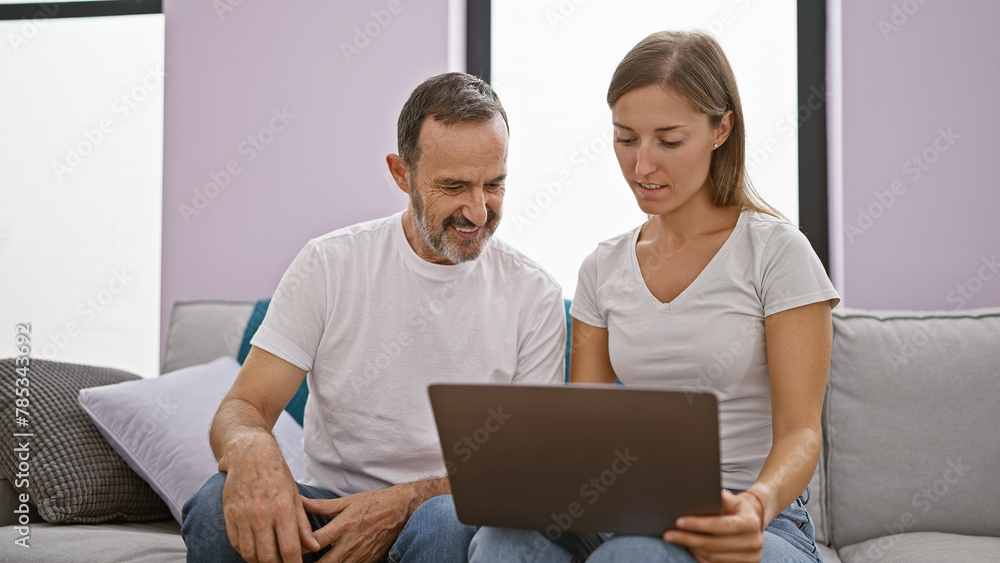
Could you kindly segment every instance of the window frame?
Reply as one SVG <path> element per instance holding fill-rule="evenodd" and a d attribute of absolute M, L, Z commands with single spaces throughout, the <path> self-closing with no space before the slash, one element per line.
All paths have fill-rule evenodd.
<path fill-rule="evenodd" d="M 44 19 L 115 16 L 127 15 L 156 14 L 162 13 L 162 0 L 106 0 L 99 1 L 39 3 L 0 4 L 0 20 L 32 20 L 38 18 Z"/>
<path fill-rule="evenodd" d="M 828 200 L 827 91 L 826 77 L 827 71 L 826 38 L 827 1 L 797 0 L 797 19 L 798 149 L 798 196 L 799 228 L 806 236 L 829 274 L 830 268 L 829 204 Z M 491 0 L 466 0 L 466 71 L 489 83 L 491 79 Z"/>

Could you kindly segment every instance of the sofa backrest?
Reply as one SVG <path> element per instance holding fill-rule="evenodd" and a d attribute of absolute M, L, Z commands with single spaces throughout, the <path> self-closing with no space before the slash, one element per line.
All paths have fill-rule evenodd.
<path fill-rule="evenodd" d="M 834 347 L 824 413 L 824 453 L 812 485 L 812 497 L 807 507 L 816 522 L 817 540 L 839 547 L 900 532 L 929 531 L 997 535 L 1000 523 L 991 511 L 1000 501 L 1000 490 L 992 476 L 1000 473 L 1000 415 L 996 403 L 1000 402 L 1000 308 L 950 312 L 880 312 L 839 308 L 834 310 Z M 162 372 L 207 362 L 223 355 L 236 356 L 255 302 L 177 302 L 172 313 Z"/>
<path fill-rule="evenodd" d="M 189 301 L 175 303 L 172 310 L 161 372 L 166 373 L 182 368 L 206 363 L 225 355 L 236 357 L 250 316 L 254 308 L 254 301 Z"/>
<path fill-rule="evenodd" d="M 1000 308 L 947 312 L 885 312 L 844 309 L 835 311 L 833 352 L 824 418 L 826 506 L 830 539 L 837 548 L 875 538 L 905 532 L 934 531 L 973 535 L 996 535 L 1000 526 L 995 510 L 1000 503 L 1000 489 L 995 482 L 1000 466 Z"/>

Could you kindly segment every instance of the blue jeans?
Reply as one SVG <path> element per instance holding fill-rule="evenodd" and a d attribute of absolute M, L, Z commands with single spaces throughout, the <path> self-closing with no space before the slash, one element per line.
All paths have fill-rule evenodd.
<path fill-rule="evenodd" d="M 431 498 L 416 509 L 396 540 L 385 560 L 392 563 L 466 561 L 468 546 L 477 528 L 458 522 L 451 495 Z M 182 535 L 188 550 L 187 561 L 195 563 L 243 562 L 242 556 L 229 543 L 222 506 L 222 495 L 226 474 L 219 473 L 209 479 L 198 492 L 183 506 Z M 319 488 L 298 484 L 299 493 L 308 498 L 323 499 L 339 498 L 335 494 Z M 308 518 L 314 531 L 330 522 L 333 518 L 309 514 Z M 303 562 L 317 561 L 329 548 L 319 552 L 303 554 Z"/>
<path fill-rule="evenodd" d="M 694 558 L 685 548 L 665 542 L 661 538 L 641 536 L 614 536 L 610 534 L 576 533 L 568 532 L 551 541 L 541 531 L 483 527 L 477 532 L 471 543 L 469 557 L 471 563 L 504 561 L 573 563 L 583 561 L 594 563 L 634 561 L 673 563 L 695 563 Z M 764 532 L 763 561 L 767 563 L 822 563 L 822 558 L 815 544 L 814 527 L 804 506 L 808 500 L 807 493 L 797 499 L 769 523 Z"/>

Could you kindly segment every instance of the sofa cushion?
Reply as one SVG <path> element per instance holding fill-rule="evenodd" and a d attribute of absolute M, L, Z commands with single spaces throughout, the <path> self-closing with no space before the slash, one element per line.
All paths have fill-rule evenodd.
<path fill-rule="evenodd" d="M 177 523 L 169 519 L 155 522 L 102 524 L 82 526 L 70 526 L 41 523 L 31 523 L 28 544 L 30 548 L 26 549 L 14 543 L 15 533 L 11 530 L 4 530 L 11 541 L 0 541 L 0 561 L 24 563 L 83 562 L 180 563 L 186 562 L 187 551 Z"/>
<path fill-rule="evenodd" d="M 0 449 L 0 472 L 15 485 L 19 492 L 27 492 L 42 518 L 50 522 L 96 523 L 116 519 L 139 521 L 163 518 L 170 514 L 168 509 L 148 484 L 135 474 L 111 447 L 77 403 L 77 396 L 81 388 L 105 385 L 140 379 L 136 375 L 113 369 L 31 359 L 27 376 L 27 387 L 16 380 L 25 376 L 15 371 L 15 359 L 0 360 L 0 434 L 8 438 L 10 446 Z M 16 389 L 28 389 L 30 393 L 26 407 L 25 426 L 16 425 L 15 404 Z M 14 436 L 26 433 L 31 436 Z"/>
<path fill-rule="evenodd" d="M 817 543 L 817 547 L 822 557 L 822 563 L 841 563 L 841 560 L 836 550 L 822 543 Z"/>
<path fill-rule="evenodd" d="M 842 548 L 838 553 L 843 563 L 912 563 L 916 562 L 937 563 L 959 563 L 996 561 L 1000 550 L 1000 538 L 992 537 L 983 537 L 931 532 L 916 532 L 880 537 Z"/>
<path fill-rule="evenodd" d="M 256 301 L 246 324 L 236 358 L 239 363 L 242 365 L 249 354 L 251 347 L 251 341 L 266 315 L 271 299 L 268 298 Z"/>
<path fill-rule="evenodd" d="M 171 372 L 186 367 L 203 364 L 225 355 L 236 357 L 249 318 L 254 308 L 254 303 L 250 301 L 191 301 L 175 303 L 172 309 L 161 373 Z"/>
<path fill-rule="evenodd" d="M 80 404 L 114 448 L 142 478 L 146 480 L 167 504 L 179 524 L 183 505 L 217 470 L 218 465 L 209 443 L 209 429 L 216 410 L 235 380 L 240 368 L 235 358 L 223 356 L 210 363 L 186 368 L 155 378 L 81 390 L 79 394 Z M 302 479 L 303 455 L 302 443 L 303 429 L 287 413 L 281 413 L 272 431 L 295 478 Z"/>
<path fill-rule="evenodd" d="M 995 477 L 1000 467 L 1000 427 L 996 402 L 1000 395 L 1000 309 L 921 313 L 845 310 L 834 312 L 834 341 L 825 417 L 826 461 L 829 529 L 834 545 L 844 546 L 891 534 L 928 531 L 973 535 L 997 535 L 996 506 L 1000 505 L 1000 491 Z"/>
<path fill-rule="evenodd" d="M 564 299 L 564 308 L 566 319 L 566 347 L 564 359 L 564 382 L 569 383 L 571 353 L 572 335 L 572 318 L 570 314 L 570 309 L 573 301 L 569 299 Z"/>
<path fill-rule="evenodd" d="M 271 299 L 264 299 L 256 302 L 252 313 L 247 323 L 237 357 L 238 362 L 242 365 L 249 354 L 251 347 L 251 341 L 266 315 Z M 305 405 L 308 397 L 308 378 L 305 378 L 284 409 L 288 413 L 294 418 L 299 425 L 303 425 Z"/>

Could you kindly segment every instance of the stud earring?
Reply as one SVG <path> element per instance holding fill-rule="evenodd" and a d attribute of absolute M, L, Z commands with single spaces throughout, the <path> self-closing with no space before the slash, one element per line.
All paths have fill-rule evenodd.
<path fill-rule="evenodd" d="M 713 147 L 714 148 L 718 148 L 718 144 L 714 144 Z"/>

